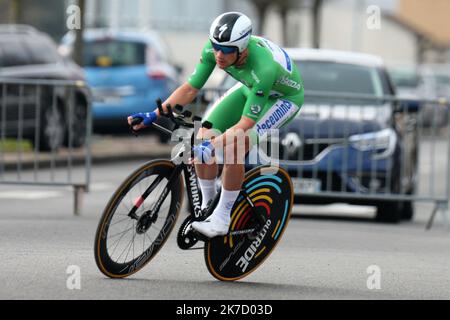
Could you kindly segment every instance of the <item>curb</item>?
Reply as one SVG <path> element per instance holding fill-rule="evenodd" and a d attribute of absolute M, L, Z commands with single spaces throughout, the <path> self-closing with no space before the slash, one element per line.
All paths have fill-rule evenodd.
<path fill-rule="evenodd" d="M 162 158 L 166 159 L 170 157 L 173 145 L 165 145 L 161 144 L 154 139 L 138 140 L 131 138 L 110 137 L 106 138 L 99 138 L 92 140 L 91 153 L 91 165 L 122 162 L 138 160 L 150 160 L 158 158 Z M 70 154 L 66 149 L 56 154 L 46 153 L 35 154 L 31 152 L 27 153 L 11 153 L 1 154 L 0 163 L 0 171 L 9 172 L 15 172 L 23 170 L 44 169 L 54 168 L 57 169 L 62 169 L 70 165 L 74 166 L 81 166 L 86 165 L 86 153 L 84 149 L 75 150 Z"/>

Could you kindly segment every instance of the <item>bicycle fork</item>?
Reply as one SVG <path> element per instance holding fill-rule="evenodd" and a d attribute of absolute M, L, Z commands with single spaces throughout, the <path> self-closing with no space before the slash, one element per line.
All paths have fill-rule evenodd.
<path fill-rule="evenodd" d="M 180 171 L 179 167 L 176 167 L 172 173 L 169 179 L 167 184 L 158 199 L 154 205 L 151 209 L 147 211 L 140 217 L 136 214 L 137 211 L 148 197 L 155 189 L 164 177 L 160 174 L 136 201 L 134 205 L 130 211 L 128 215 L 130 218 L 138 221 L 137 227 L 137 232 L 141 234 L 146 232 L 152 223 L 155 223 L 157 220 L 159 211 L 161 207 L 168 195 L 170 189 L 173 183 L 175 183 L 178 178 Z"/>

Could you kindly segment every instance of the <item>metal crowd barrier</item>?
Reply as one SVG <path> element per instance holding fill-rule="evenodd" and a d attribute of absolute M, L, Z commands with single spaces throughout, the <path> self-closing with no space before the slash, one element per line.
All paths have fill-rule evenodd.
<path fill-rule="evenodd" d="M 74 192 L 74 215 L 80 215 L 82 197 L 83 193 L 89 191 L 91 164 L 91 153 L 90 146 L 92 121 L 91 114 L 91 92 L 84 82 L 52 80 L 38 80 L 6 79 L 0 78 L 0 185 L 40 186 L 55 187 L 72 187 Z M 82 165 L 82 175 L 78 167 L 75 173 L 75 165 Z"/>
<path fill-rule="evenodd" d="M 293 180 L 296 195 L 318 199 L 317 203 L 331 198 L 335 200 L 350 200 L 350 203 L 373 203 L 387 206 L 385 210 L 390 210 L 397 205 L 412 205 L 416 202 L 431 202 L 435 205 L 427 226 L 430 229 L 436 214 L 440 209 L 446 222 L 450 192 L 450 103 L 444 99 L 415 101 L 391 96 L 377 97 L 366 95 L 355 95 L 315 92 L 305 93 L 305 103 L 298 117 L 298 122 L 292 123 L 280 132 L 278 153 L 280 166 L 287 168 Z M 202 114 L 226 91 L 222 89 L 208 89 L 203 91 L 193 106 L 195 113 Z M 270 162 L 270 154 L 266 157 L 266 162 Z"/>

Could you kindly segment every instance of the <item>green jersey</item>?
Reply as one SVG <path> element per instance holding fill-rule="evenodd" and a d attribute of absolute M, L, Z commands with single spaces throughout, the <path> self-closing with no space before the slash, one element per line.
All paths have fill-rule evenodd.
<path fill-rule="evenodd" d="M 260 118 L 269 99 L 278 98 L 290 99 L 289 98 L 303 95 L 303 82 L 296 65 L 284 50 L 272 42 L 261 37 L 252 36 L 248 46 L 249 54 L 244 65 L 239 67 L 231 66 L 225 69 L 228 74 L 248 88 L 250 92 L 246 100 L 242 115 L 254 120 L 256 120 Z M 216 65 L 214 50 L 209 40 L 203 48 L 201 59 L 194 72 L 188 80 L 188 83 L 196 89 L 201 89 L 209 78 Z"/>

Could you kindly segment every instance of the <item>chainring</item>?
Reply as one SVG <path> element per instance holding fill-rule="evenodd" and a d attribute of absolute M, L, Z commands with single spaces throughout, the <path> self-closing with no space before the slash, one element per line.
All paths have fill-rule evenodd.
<path fill-rule="evenodd" d="M 195 221 L 190 218 L 192 217 L 187 217 L 182 224 L 178 232 L 177 237 L 177 243 L 181 250 L 187 250 L 193 247 L 199 240 L 196 236 L 192 229 L 191 224 Z"/>

